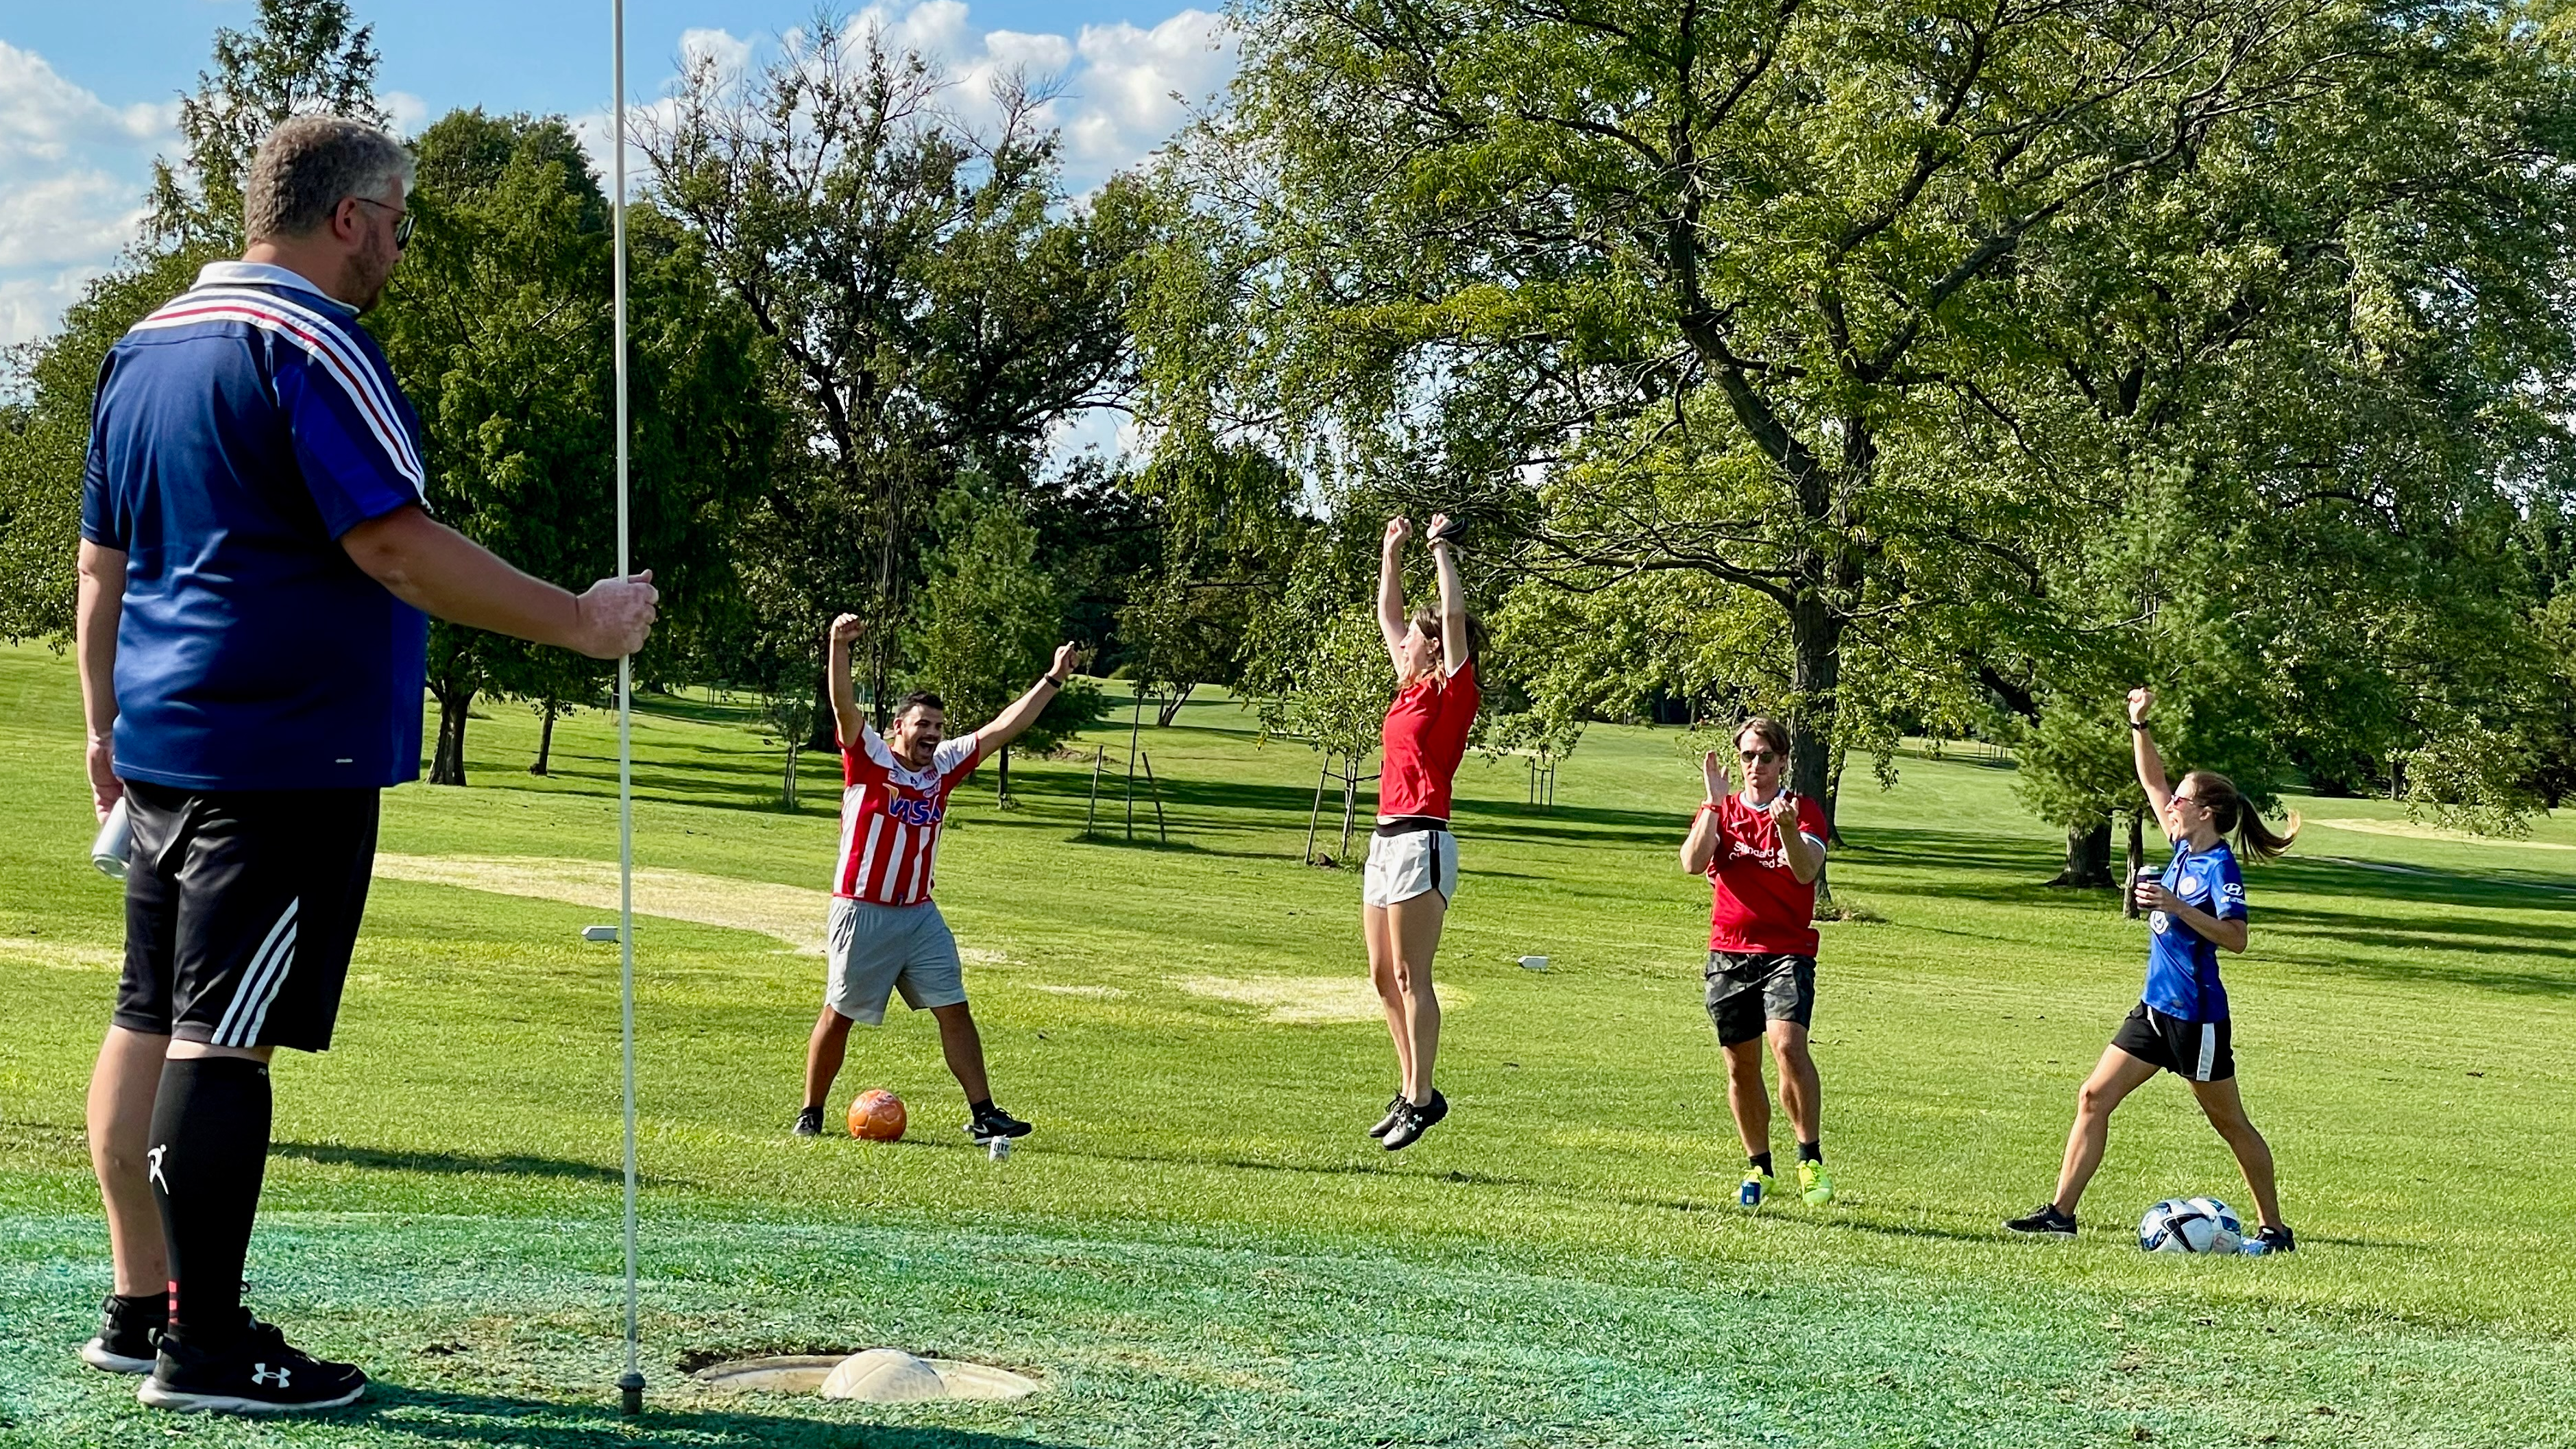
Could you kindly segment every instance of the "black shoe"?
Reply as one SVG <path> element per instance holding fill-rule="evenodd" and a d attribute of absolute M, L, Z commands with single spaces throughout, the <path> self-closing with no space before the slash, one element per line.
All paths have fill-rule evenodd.
<path fill-rule="evenodd" d="M 114 1373 L 149 1374 L 155 1366 L 158 1342 L 166 1320 L 166 1298 L 158 1294 L 134 1299 L 111 1295 L 103 1302 L 99 1332 L 81 1348 L 81 1359 L 92 1368 Z"/>
<path fill-rule="evenodd" d="M 2007 1220 L 2003 1226 L 2016 1233 L 2071 1238 L 2077 1235 L 2077 1223 L 2073 1215 L 2062 1212 L 2051 1202 L 2043 1204 L 2027 1215 Z"/>
<path fill-rule="evenodd" d="M 1032 1129 L 1031 1124 L 1016 1119 L 995 1106 L 988 1105 L 976 1111 L 964 1130 L 977 1145 L 987 1145 L 998 1139 L 1014 1139 L 1028 1135 Z"/>
<path fill-rule="evenodd" d="M 2294 1235 L 2286 1225 L 2274 1227 L 2263 1227 L 2254 1238 L 2243 1245 L 2246 1252 L 2258 1255 L 2289 1253 L 2296 1251 Z"/>
<path fill-rule="evenodd" d="M 1382 1143 L 1387 1151 L 1401 1150 L 1420 1138 L 1424 1132 L 1444 1119 L 1448 1113 L 1448 1105 L 1444 1096 L 1435 1088 L 1428 1103 L 1417 1105 L 1406 1103 L 1401 1109 L 1401 1118 L 1384 1136 Z"/>
<path fill-rule="evenodd" d="M 367 1377 L 351 1364 L 322 1362 L 287 1344 L 278 1328 L 252 1319 L 241 1337 L 211 1350 L 197 1350 L 173 1338 L 162 1339 L 154 1368 L 137 1390 L 138 1401 L 147 1406 L 173 1411 L 263 1414 L 311 1412 L 340 1407 L 356 1401 L 366 1391 Z"/>
<path fill-rule="evenodd" d="M 1390 1100 L 1384 1116 L 1366 1132 L 1370 1138 L 1384 1138 L 1402 1118 L 1407 1102 L 1400 1092 Z"/>
<path fill-rule="evenodd" d="M 823 1118 L 823 1108 L 810 1106 L 801 1109 L 796 1118 L 793 1130 L 795 1136 L 812 1137 L 821 1135 Z"/>

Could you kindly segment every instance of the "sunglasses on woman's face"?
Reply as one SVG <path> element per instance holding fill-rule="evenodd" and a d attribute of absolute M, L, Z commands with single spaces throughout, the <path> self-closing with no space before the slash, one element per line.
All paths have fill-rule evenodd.
<path fill-rule="evenodd" d="M 1768 749 L 1740 750 L 1740 759 L 1747 764 L 1769 764 L 1781 757 L 1777 752 Z"/>

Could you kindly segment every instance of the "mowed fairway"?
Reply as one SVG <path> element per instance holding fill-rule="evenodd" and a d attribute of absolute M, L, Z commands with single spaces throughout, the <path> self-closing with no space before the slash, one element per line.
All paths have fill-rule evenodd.
<path fill-rule="evenodd" d="M 2050 891 L 2055 833 L 2017 808 L 2005 766 L 1907 757 L 1891 793 L 1852 767 L 1835 888 L 1879 919 L 1826 925 L 1817 1039 L 1840 1207 L 1734 1208 L 1740 1160 L 1697 987 L 1707 894 L 1672 863 L 1698 785 L 1670 730 L 1595 728 L 1563 771 L 1553 812 L 1526 807 L 1523 765 L 1471 758 L 1459 785 L 1466 875 L 1441 958 L 1450 1121 L 1398 1156 L 1360 1137 L 1392 1085 L 1389 1049 L 1360 981 L 1355 874 L 1298 864 L 1316 760 L 1215 699 L 1144 735 L 1169 813 L 1170 848 L 1080 841 L 1088 761 L 1015 761 L 1016 810 L 996 808 L 989 769 L 959 795 L 939 867 L 1004 1105 L 1039 1125 L 1007 1164 L 972 1149 L 926 1018 L 858 1035 L 838 1095 L 891 1086 L 913 1109 L 902 1144 L 788 1137 L 821 972 L 795 921 L 828 880 L 837 764 L 812 760 L 801 813 L 776 809 L 778 756 L 720 702 L 652 699 L 638 722 L 638 863 L 653 870 L 640 940 L 647 1417 L 621 1421 L 616 953 L 577 939 L 615 857 L 613 727 L 595 715 L 558 726 L 554 776 L 529 777 L 534 718 L 497 703 L 470 730 L 473 789 L 398 789 L 335 1051 L 284 1059 L 252 1301 L 319 1352 L 358 1360 L 377 1380 L 363 1406 L 308 1423 L 174 1422 L 75 1360 L 107 1277 L 80 1102 L 116 979 L 119 889 L 89 869 L 74 673 L 67 657 L 0 651 L 0 1444 L 933 1445 L 2567 1445 L 2576 1427 L 2576 821 L 2541 821 L 2528 844 L 2423 839 L 2388 802 L 2299 799 L 2312 824 L 2290 861 L 2249 871 L 2255 950 L 2229 967 L 2246 1101 L 2278 1150 L 2297 1257 L 2199 1261 L 2140 1254 L 2127 1225 L 2162 1195 L 2244 1196 L 2227 1152 L 2170 1079 L 2132 1099 L 2073 1244 L 2008 1241 L 1996 1223 L 2047 1195 L 2078 1082 L 2137 989 L 2144 934 L 2102 895 Z M 1047 1385 L 1021 1404 L 875 1406 L 705 1392 L 682 1371 L 720 1357 L 884 1345 L 1012 1366 Z"/>

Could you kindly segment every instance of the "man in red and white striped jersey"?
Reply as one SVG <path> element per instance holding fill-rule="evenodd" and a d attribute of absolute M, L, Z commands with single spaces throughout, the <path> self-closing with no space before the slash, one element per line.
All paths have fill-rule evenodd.
<path fill-rule="evenodd" d="M 805 1098 L 794 1129 L 799 1136 L 819 1135 L 829 1090 L 844 1060 L 851 1024 L 881 1025 L 890 995 L 898 989 L 911 1009 L 930 1011 L 939 1026 L 944 1056 L 971 1106 L 967 1133 L 979 1143 L 1025 1135 L 1031 1127 L 1000 1110 L 991 1099 L 981 1041 L 967 1002 L 957 944 L 931 897 L 940 833 L 951 793 L 979 764 L 1026 731 L 1065 684 L 1075 663 L 1075 645 L 1060 645 L 1048 673 L 994 719 L 964 739 L 946 739 L 944 703 L 937 695 L 919 691 L 903 698 L 886 735 L 878 735 L 857 705 L 850 677 L 850 645 L 867 627 L 858 615 L 842 614 L 830 625 L 829 684 L 844 764 L 841 846 L 827 936 L 827 999 L 809 1043 Z"/>

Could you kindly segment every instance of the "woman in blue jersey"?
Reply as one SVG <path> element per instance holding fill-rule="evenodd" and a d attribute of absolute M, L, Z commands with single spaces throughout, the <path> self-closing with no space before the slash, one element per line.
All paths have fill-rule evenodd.
<path fill-rule="evenodd" d="M 2294 814 L 2284 834 L 2271 831 L 2225 777 L 2208 771 L 2192 771 L 2171 789 L 2146 720 L 2154 695 L 2144 688 L 2131 691 L 2128 701 L 2138 779 L 2175 849 L 2161 880 L 2133 882 L 2136 903 L 2150 911 L 2150 950 L 2145 990 L 2082 1089 L 2053 1200 L 2005 1225 L 2015 1232 L 2073 1237 L 2076 1205 L 2103 1157 L 2111 1114 L 2126 1096 L 2164 1069 L 2188 1080 L 2205 1114 L 2236 1156 L 2259 1214 L 2260 1229 L 2247 1251 L 2288 1252 L 2296 1245 L 2279 1211 L 2272 1154 L 2244 1110 L 2235 1079 L 2227 998 L 2219 977 L 2218 952 L 2246 950 L 2248 930 L 2243 882 L 2230 834 L 2244 853 L 2262 861 L 2279 856 L 2298 833 Z"/>

